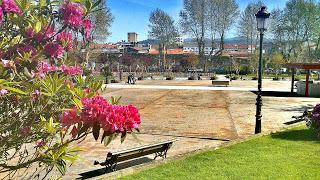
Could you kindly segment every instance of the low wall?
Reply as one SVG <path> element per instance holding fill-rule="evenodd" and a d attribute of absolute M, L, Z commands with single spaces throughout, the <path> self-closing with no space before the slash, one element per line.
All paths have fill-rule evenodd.
<path fill-rule="evenodd" d="M 318 81 L 309 81 L 309 90 L 308 90 L 310 98 L 311 97 L 320 97 L 320 82 Z M 301 95 L 305 95 L 306 89 L 306 82 L 304 81 L 299 81 L 296 83 L 297 89 L 297 94 Z"/>

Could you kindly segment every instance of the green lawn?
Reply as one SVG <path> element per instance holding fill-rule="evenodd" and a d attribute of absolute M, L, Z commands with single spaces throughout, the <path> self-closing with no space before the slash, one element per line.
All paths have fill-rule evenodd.
<path fill-rule="evenodd" d="M 274 134 L 217 150 L 209 151 L 165 164 L 122 178 L 123 179 L 144 179 L 148 180 L 159 179 L 235 179 L 320 179 L 320 142 L 317 138 L 314 132 L 304 126 L 279 133 Z"/>

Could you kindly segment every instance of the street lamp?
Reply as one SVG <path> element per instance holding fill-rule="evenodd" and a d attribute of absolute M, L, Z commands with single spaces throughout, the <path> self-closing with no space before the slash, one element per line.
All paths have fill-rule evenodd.
<path fill-rule="evenodd" d="M 262 49 L 264 32 L 267 30 L 266 27 L 266 19 L 270 17 L 270 13 L 268 13 L 266 12 L 266 8 L 264 5 L 258 12 L 255 16 L 256 16 L 257 24 L 257 29 L 260 33 L 260 48 L 259 46 L 260 51 L 259 60 L 258 79 L 258 90 L 256 102 L 256 117 L 255 134 L 261 133 L 261 122 L 262 114 L 261 116 L 262 99 L 261 94 L 262 94 L 261 90 L 262 86 Z"/>

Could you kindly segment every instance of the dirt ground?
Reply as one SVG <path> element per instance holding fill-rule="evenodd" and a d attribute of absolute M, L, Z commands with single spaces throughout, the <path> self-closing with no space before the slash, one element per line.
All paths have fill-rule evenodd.
<path fill-rule="evenodd" d="M 136 89 L 108 88 L 102 96 L 109 98 L 112 96 L 122 96 L 121 104 L 133 104 L 139 108 L 141 114 L 142 120 L 141 132 L 138 136 L 141 141 L 141 144 L 137 143 L 134 139 L 130 137 L 121 145 L 118 139 L 106 148 L 98 142 L 96 142 L 90 137 L 80 144 L 83 150 L 80 155 L 83 159 L 70 168 L 64 179 L 82 177 L 78 174 L 102 168 L 93 165 L 94 160 L 104 161 L 108 151 L 114 151 L 139 146 L 142 144 L 151 144 L 157 142 L 170 139 L 177 140 L 169 151 L 169 156 L 174 156 L 206 147 L 214 147 L 227 141 L 250 136 L 254 133 L 255 117 L 255 107 L 256 95 L 249 91 L 221 91 L 181 90 L 145 89 Z M 284 122 L 293 121 L 292 116 L 301 115 L 305 108 L 313 106 L 318 102 L 318 98 L 288 97 L 284 97 L 264 96 L 263 101 L 262 115 L 263 113 L 262 125 L 263 131 L 267 131 L 284 126 Z M 179 80 L 171 81 L 139 81 L 138 85 L 151 85 L 192 86 L 210 86 L 211 81 L 189 81 Z M 290 81 L 265 81 L 264 87 L 273 88 L 290 88 Z M 239 87 L 256 87 L 256 81 L 233 81 L 230 86 Z"/>

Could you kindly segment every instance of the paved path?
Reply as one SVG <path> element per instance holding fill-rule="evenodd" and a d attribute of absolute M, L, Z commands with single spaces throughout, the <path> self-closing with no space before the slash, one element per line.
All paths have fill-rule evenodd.
<path fill-rule="evenodd" d="M 124 89 L 149 89 L 168 90 L 195 90 L 214 91 L 246 91 L 244 92 L 252 91 L 256 91 L 257 89 L 258 88 L 238 87 L 220 87 L 200 86 L 173 86 L 153 85 L 132 85 L 114 84 L 109 84 L 108 83 L 107 88 Z M 273 91 L 284 92 L 288 92 L 291 90 L 290 89 L 264 88 L 263 87 L 263 91 Z"/>

